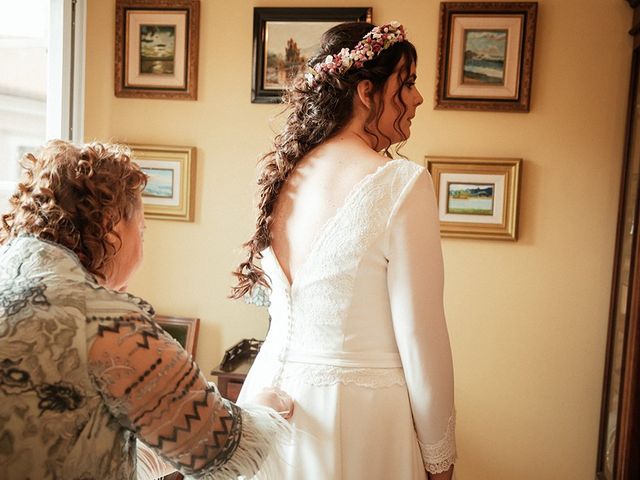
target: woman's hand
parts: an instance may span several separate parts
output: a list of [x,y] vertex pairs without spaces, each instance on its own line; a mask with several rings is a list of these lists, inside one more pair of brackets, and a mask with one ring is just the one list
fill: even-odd
[[293,399],[284,391],[276,387],[269,387],[271,388],[266,388],[256,395],[249,403],[253,403],[269,407],[273,409],[277,412],[285,419],[289,419],[293,415],[294,405]]

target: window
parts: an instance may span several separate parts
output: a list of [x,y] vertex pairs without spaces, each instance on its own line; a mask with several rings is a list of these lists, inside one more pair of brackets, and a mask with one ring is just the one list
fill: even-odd
[[24,153],[35,150],[47,140],[55,138],[69,139],[77,141],[82,140],[83,73],[85,8],[85,0],[21,0],[17,2],[3,2],[0,14],[0,62],[2,73],[0,77],[0,211],[5,211],[7,197],[14,188],[20,174],[19,160]]

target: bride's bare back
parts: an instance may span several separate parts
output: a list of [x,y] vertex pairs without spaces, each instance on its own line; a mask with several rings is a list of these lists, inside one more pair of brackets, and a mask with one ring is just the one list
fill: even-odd
[[284,185],[278,198],[271,227],[272,242],[271,247],[291,285],[305,260],[315,241],[326,224],[343,204],[351,191],[366,176],[373,173],[388,160],[374,151],[357,136],[346,134],[330,140],[313,150],[300,161]]

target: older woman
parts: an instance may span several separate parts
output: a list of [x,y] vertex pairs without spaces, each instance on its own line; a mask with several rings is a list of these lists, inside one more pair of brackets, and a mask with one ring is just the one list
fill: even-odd
[[37,156],[29,154],[23,159],[26,177],[10,200],[10,212],[2,216],[0,234],[0,479],[134,479],[138,470],[148,476],[159,475],[166,462],[187,475],[200,476],[210,474],[215,478],[232,478],[257,472],[288,427],[278,412],[291,410],[291,399],[274,391],[262,393],[259,405],[239,407],[221,397],[185,351],[153,321],[154,310],[148,303],[125,292],[127,281],[141,261],[144,224],[140,195],[147,181],[124,147],[94,143],[80,147],[60,140],[48,143]]

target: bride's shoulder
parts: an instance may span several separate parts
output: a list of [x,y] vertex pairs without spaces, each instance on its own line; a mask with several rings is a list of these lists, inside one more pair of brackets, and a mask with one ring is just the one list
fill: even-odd
[[404,159],[393,159],[386,162],[380,167],[378,168],[377,175],[380,182],[384,183],[388,183],[393,186],[402,188],[402,187],[414,182],[422,173],[426,171],[424,167],[412,161]]

